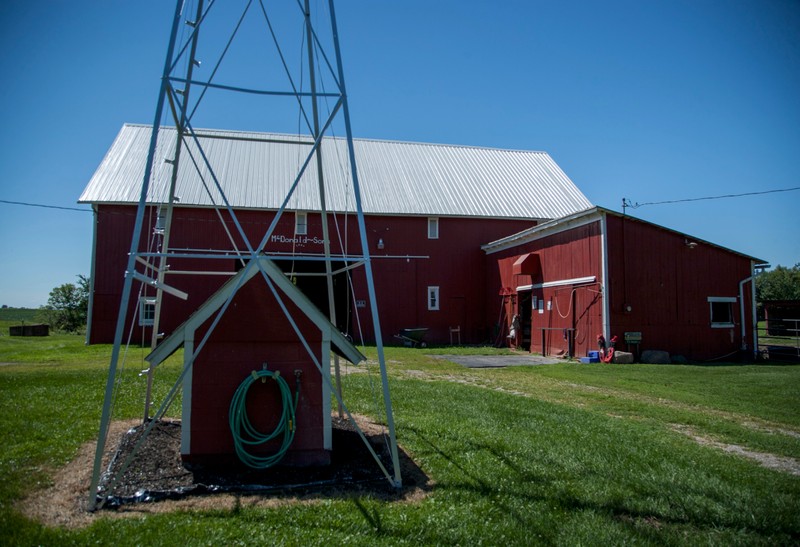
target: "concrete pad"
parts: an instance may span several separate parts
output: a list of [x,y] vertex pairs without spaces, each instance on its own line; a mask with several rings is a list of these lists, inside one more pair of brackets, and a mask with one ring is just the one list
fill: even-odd
[[563,359],[539,356],[531,354],[521,354],[519,355],[437,355],[433,357],[450,361],[461,365],[468,368],[499,368],[511,366],[526,366],[563,363]]

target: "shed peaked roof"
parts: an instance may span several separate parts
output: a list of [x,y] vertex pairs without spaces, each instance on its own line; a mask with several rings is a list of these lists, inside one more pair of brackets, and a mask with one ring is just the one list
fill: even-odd
[[[549,219],[559,218],[588,208],[592,205],[547,153],[433,144],[355,139],[354,143],[364,213],[371,214]],[[198,130],[199,142],[232,207],[274,210],[280,207],[309,150],[308,138],[275,134],[213,130]],[[151,132],[151,126],[125,124],[79,199],[83,203],[138,203]],[[183,153],[176,189],[181,205],[208,206],[221,205],[222,199],[195,143],[190,141]],[[326,202],[329,210],[341,212],[354,211],[355,205],[349,182],[349,167],[346,140],[331,137],[323,139],[322,150],[326,181]],[[162,160],[174,158],[175,128],[162,128],[148,203],[166,202],[171,166]],[[320,201],[315,168],[308,168],[287,207],[298,210],[318,210]],[[202,167],[194,169],[193,161]]]
[[[145,359],[153,366],[157,366],[184,344],[187,329],[193,332],[216,312],[236,289],[259,273],[259,267],[254,261],[249,263],[226,282],[210,297],[185,321],[155,348]],[[325,331],[332,344],[343,357],[355,364],[363,362],[366,358],[326,317],[286,276],[272,261],[265,257],[257,259],[264,272],[299,309],[321,330]]]

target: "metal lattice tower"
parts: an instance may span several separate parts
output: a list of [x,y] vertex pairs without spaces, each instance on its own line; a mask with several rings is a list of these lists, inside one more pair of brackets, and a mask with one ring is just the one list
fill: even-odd
[[[333,293],[333,263],[347,263],[347,270],[363,269],[378,356],[393,470],[386,470],[373,451],[373,455],[388,480],[396,487],[402,485],[386,367],[360,190],[333,0],[312,14],[308,0],[250,0],[221,2],[177,0],[172,24],[128,258],[106,388],[89,497],[90,511],[98,507],[97,493],[125,333],[132,295],[137,288],[147,286],[156,293],[151,346],[156,348],[162,308],[168,308],[170,298],[186,298],[185,294],[169,285],[167,261],[180,255],[170,249],[173,210],[177,202],[176,187],[180,169],[204,170],[204,191],[219,196],[217,210],[221,223],[223,211],[233,222],[233,234],[228,237],[245,242],[236,254],[244,269],[253,269],[277,296],[264,264],[271,259],[263,250],[298,190],[306,173],[315,169],[324,243],[324,257],[312,257],[324,263],[331,323],[337,324]],[[287,124],[287,103],[297,115],[298,171],[262,240],[249,239],[226,195],[224,179],[206,155],[197,125],[215,120],[246,120],[248,130],[274,129],[273,125]],[[323,160],[323,143],[338,130],[346,140],[348,180],[360,241],[360,252],[332,254],[328,229],[328,208]],[[183,379],[224,313],[236,313],[227,307],[240,287],[236,287],[219,309],[203,339],[191,348],[180,376],[159,408],[151,415],[150,389],[155,371],[148,370],[144,436],[170,405]],[[145,246],[141,240],[147,207],[159,206],[159,218],[154,229],[155,239]],[[166,133],[174,138],[172,158],[160,158]],[[339,391],[330,386],[344,409],[353,422]],[[210,253],[192,257],[207,260],[219,258]],[[290,54],[286,44],[302,51]],[[306,348],[302,333],[295,329]]]

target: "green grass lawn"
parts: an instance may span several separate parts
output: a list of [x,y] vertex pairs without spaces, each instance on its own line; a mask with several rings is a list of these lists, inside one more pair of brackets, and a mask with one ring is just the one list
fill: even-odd
[[[756,460],[724,451],[720,446],[732,446],[797,462],[800,458],[800,366],[788,366],[556,365],[470,370],[428,355],[451,350],[386,348],[399,442],[434,482],[429,494],[419,501],[390,502],[368,497],[331,497],[273,507],[240,507],[230,510],[196,510],[123,519],[99,518],[87,529],[50,529],[24,518],[14,506],[25,493],[48,484],[53,471],[72,459],[81,444],[96,437],[110,350],[108,346],[85,347],[79,336],[22,341],[0,336],[0,363],[20,363],[0,366],[0,478],[0,544],[203,544],[337,545],[460,544],[661,544],[772,545],[800,543],[800,476],[760,466]],[[121,378],[115,417],[129,418],[141,415],[143,350],[130,350]],[[352,411],[379,417],[379,379],[374,370],[369,374],[347,374],[344,388],[346,401]],[[175,357],[159,371],[159,393],[162,397],[180,371]]]

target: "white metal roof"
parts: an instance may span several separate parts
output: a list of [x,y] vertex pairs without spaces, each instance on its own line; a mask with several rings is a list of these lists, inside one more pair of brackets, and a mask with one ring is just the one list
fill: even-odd
[[[547,153],[461,146],[355,139],[354,144],[364,213],[371,214],[549,219],[560,218],[593,206]],[[309,146],[294,143],[309,139],[286,135],[213,130],[197,131],[202,148],[232,207],[273,210],[279,208],[308,153]],[[82,203],[138,203],[151,132],[150,126],[125,124],[78,200]],[[183,150],[176,190],[182,206],[221,206],[222,199],[196,145],[191,143]],[[349,185],[349,164],[345,139],[326,137],[322,143],[327,209],[340,212],[355,212],[355,203]],[[173,158],[175,153],[175,128],[162,128],[147,202],[166,203],[171,165],[163,160]],[[316,162],[311,161],[287,209],[318,211],[320,202],[316,173]],[[193,161],[202,167],[196,170]]]

